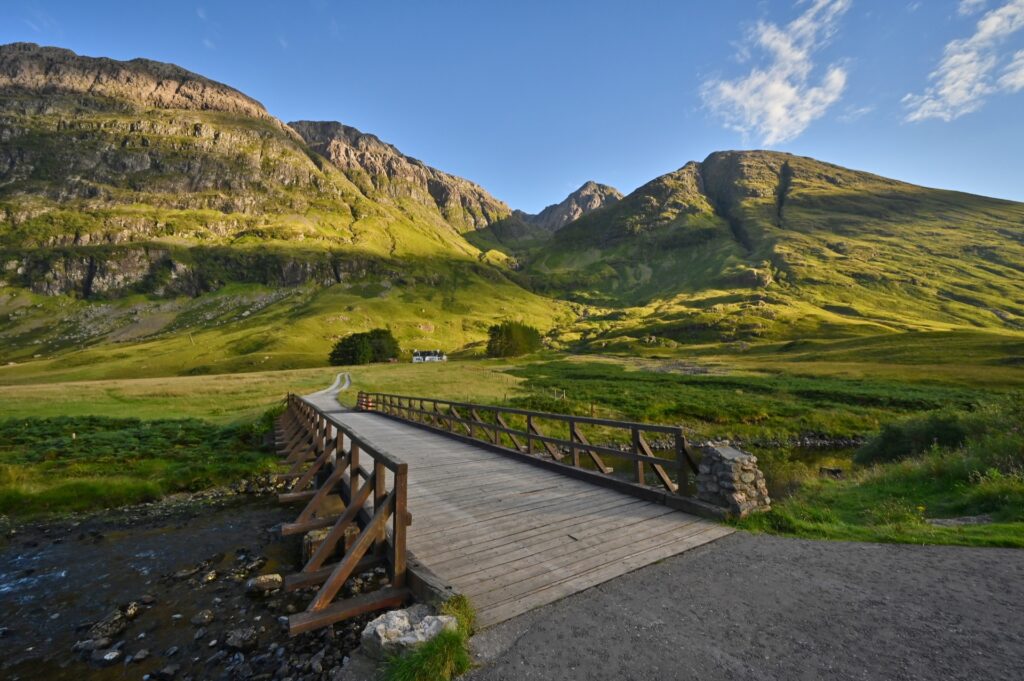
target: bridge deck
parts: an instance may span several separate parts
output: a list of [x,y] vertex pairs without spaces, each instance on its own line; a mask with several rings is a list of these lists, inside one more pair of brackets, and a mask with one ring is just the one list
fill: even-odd
[[331,394],[315,394],[308,397],[331,418],[346,425],[378,447],[409,463],[408,507],[413,516],[406,543],[418,560],[470,599],[476,609],[478,626],[487,627],[732,532],[725,526],[515,460],[496,453],[375,414],[341,410]]

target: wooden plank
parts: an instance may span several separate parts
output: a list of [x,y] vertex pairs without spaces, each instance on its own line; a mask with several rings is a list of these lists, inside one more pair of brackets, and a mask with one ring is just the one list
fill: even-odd
[[565,566],[556,574],[540,573],[523,580],[505,585],[498,589],[477,594],[473,598],[474,605],[481,609],[487,608],[518,599],[554,586],[579,580],[585,582],[592,573],[602,571],[615,577],[625,572],[623,565],[634,564],[638,567],[672,554],[659,553],[662,549],[694,537],[700,537],[708,533],[713,533],[719,526],[702,523],[693,523],[634,547],[627,553],[588,552],[582,559]]
[[[338,563],[332,563],[310,572],[299,572],[287,575],[284,579],[284,589],[288,592],[319,585],[324,582],[337,567]],[[358,574],[374,568],[384,563],[384,558],[373,555],[362,558],[354,569],[353,573]]]
[[727,528],[710,524],[698,533],[689,536],[678,538],[660,545],[649,547],[622,560],[604,564],[588,571],[546,586],[530,593],[477,609],[477,623],[480,628],[486,627],[581,591],[655,562],[697,546],[705,544],[732,532]]
[[363,594],[334,603],[318,611],[308,611],[288,617],[289,635],[292,636],[319,628],[366,613],[398,607],[404,604],[410,597],[410,591],[405,588],[393,588],[389,587],[373,592]]
[[[520,534],[528,534],[535,530],[546,531],[556,530],[578,519],[594,520],[609,512],[616,512],[636,504],[639,500],[610,498],[597,501],[593,498],[584,498],[561,506],[557,503],[547,506],[540,512],[528,507],[509,517],[499,516],[488,518],[478,523],[470,523],[451,532],[434,533],[426,536],[417,534],[415,538],[416,549],[426,559],[431,546],[438,545],[453,553],[464,546],[471,544],[483,548],[483,542],[490,544]],[[480,528],[478,532],[471,531],[474,524]]]
[[648,545],[670,535],[674,536],[683,528],[696,526],[696,531],[701,529],[698,522],[679,524],[675,518],[666,514],[586,534],[577,538],[562,537],[561,542],[508,562],[496,565],[489,569],[454,577],[455,583],[481,607],[487,606],[487,599],[476,599],[477,594],[494,592],[496,584],[507,590],[520,583],[544,584],[581,571],[577,566],[586,560],[599,556],[609,562],[629,556]]
[[[478,548],[470,547],[464,556],[462,552],[454,552],[431,558],[431,565],[453,581],[462,576],[500,565],[509,565],[518,560],[526,559],[541,552],[553,550],[562,545],[572,543],[574,536],[581,539],[597,534],[614,532],[615,528],[623,524],[621,520],[610,517],[599,519],[580,517],[563,526],[553,528],[549,531],[539,530],[533,535],[511,542],[502,540],[490,542]],[[658,517],[657,511],[651,511],[648,519]],[[415,550],[420,551],[418,546]]]

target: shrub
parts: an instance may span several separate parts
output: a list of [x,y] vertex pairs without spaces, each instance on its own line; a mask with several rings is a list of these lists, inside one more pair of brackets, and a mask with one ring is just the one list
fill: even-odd
[[358,365],[376,362],[382,362],[397,358],[400,352],[400,346],[388,328],[378,328],[368,332],[351,334],[338,341],[330,353],[329,360],[332,365]]
[[960,447],[978,427],[977,420],[968,413],[945,410],[926,415],[886,424],[881,431],[857,451],[854,457],[855,462],[861,465],[893,461],[921,455],[936,445],[945,448]]
[[489,328],[488,332],[487,355],[491,357],[514,357],[541,349],[541,335],[539,330],[524,323],[508,320]]

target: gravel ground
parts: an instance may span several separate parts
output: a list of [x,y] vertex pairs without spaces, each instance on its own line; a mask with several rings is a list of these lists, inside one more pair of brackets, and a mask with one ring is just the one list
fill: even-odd
[[463,678],[467,681],[549,679],[625,680],[702,679],[785,680],[810,679],[954,679],[1019,680],[1024,678],[1024,550],[821,542],[737,533],[714,543],[655,564],[487,630],[473,639],[474,656],[482,666]]

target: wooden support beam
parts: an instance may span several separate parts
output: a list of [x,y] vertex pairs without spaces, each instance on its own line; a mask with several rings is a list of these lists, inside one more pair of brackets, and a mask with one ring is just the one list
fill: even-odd
[[[289,592],[322,584],[337,567],[339,563],[332,563],[311,572],[297,572],[284,577],[284,589]],[[383,564],[386,559],[373,555],[369,555],[361,559],[354,569],[354,573],[360,573]]]
[[[348,462],[347,455],[337,462],[329,477],[310,500],[306,506],[296,519],[295,523],[300,524],[310,520],[322,504],[327,495],[332,492],[336,484],[341,480]],[[355,449],[354,443],[352,448]]]
[[[672,481],[661,464],[652,463],[651,467],[662,484],[669,492],[674,493],[678,490],[678,485]],[[638,443],[643,454],[651,457],[655,456],[653,451],[641,433],[638,433]]]
[[[519,440],[510,432],[506,432],[505,435],[507,435],[517,450],[522,452],[523,446]],[[507,430],[511,430],[511,429],[504,420],[500,413],[496,413],[496,421],[504,428]]]
[[318,611],[307,611],[289,617],[289,635],[292,636],[322,627],[369,612],[401,606],[410,596],[410,591],[405,588],[388,588],[364,594],[340,601]]
[[[564,457],[561,451],[553,444],[545,440],[541,440],[542,444],[549,455],[557,461],[561,461]],[[543,438],[546,437],[545,435],[531,418],[529,421],[529,431],[533,434]]]
[[[355,543],[335,570],[324,583],[308,607],[307,611],[318,611],[327,608],[350,576],[358,563],[372,545],[383,528],[394,507],[394,495],[392,492],[383,503],[375,507],[373,517],[369,524],[364,528]],[[326,542],[319,548],[325,548]]]
[[364,505],[371,491],[375,485],[375,474],[374,472],[352,496],[344,513],[332,523],[328,523],[321,526],[329,526],[333,524],[333,528],[328,534],[303,568],[303,573],[318,570],[332,553],[343,536],[346,528],[356,520],[357,515]]
[[[604,474],[611,474],[614,469],[604,463],[599,454],[591,449],[584,449],[598,470]],[[577,422],[572,422],[573,433],[576,441],[582,444],[586,447],[590,447],[590,443],[580,430]]]

